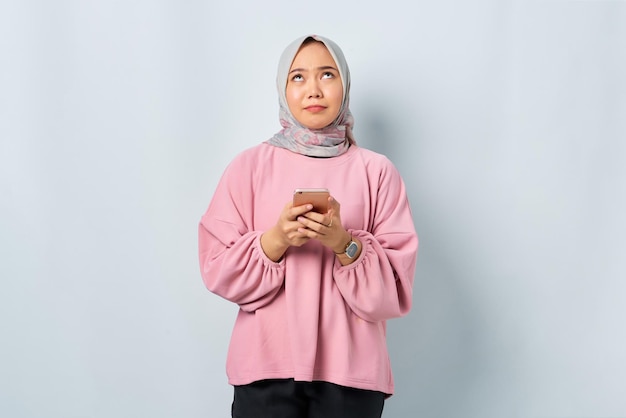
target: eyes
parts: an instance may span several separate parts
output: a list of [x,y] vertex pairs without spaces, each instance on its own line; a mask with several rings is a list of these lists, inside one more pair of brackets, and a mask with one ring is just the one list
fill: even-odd
[[[336,76],[333,72],[329,71],[326,71],[322,73],[320,79],[332,79],[336,78]],[[295,82],[300,82],[304,81],[304,76],[300,73],[296,73],[291,77],[290,81]]]

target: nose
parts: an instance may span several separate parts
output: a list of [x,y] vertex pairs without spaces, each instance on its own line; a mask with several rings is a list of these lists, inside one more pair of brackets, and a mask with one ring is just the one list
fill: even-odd
[[309,80],[308,87],[308,97],[311,98],[319,98],[322,96],[322,92],[318,84],[317,80],[313,79],[314,80]]

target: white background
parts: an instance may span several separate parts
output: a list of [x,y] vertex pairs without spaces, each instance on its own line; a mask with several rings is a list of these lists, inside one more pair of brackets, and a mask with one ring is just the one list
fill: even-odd
[[357,142],[389,156],[405,177],[420,241],[413,310],[407,317],[389,322],[389,341],[398,392],[386,404],[385,417],[626,417],[626,340],[626,3],[621,1],[443,2],[354,0],[341,2],[245,1],[16,1],[0,1],[0,415],[7,418],[72,417],[228,417],[232,393],[224,373],[225,354],[237,307],[206,291],[201,281],[196,253],[197,225],[224,167],[237,153],[270,137],[279,128],[275,73],[280,52],[295,38],[312,32],[327,36],[342,46],[353,74],[352,106]]

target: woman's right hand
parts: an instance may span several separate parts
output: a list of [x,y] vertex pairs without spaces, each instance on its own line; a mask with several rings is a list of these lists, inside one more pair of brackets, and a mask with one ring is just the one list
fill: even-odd
[[304,225],[296,220],[299,216],[311,211],[312,205],[308,204],[294,207],[290,200],[283,208],[275,225],[261,235],[261,246],[267,257],[276,262],[280,260],[286,251],[291,246],[299,247],[306,243],[310,238],[298,230]]

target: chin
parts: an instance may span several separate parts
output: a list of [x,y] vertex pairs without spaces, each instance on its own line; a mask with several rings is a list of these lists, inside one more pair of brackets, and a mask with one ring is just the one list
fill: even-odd
[[313,124],[307,124],[303,123],[302,125],[307,128],[311,130],[320,130],[325,128],[329,126],[331,123],[322,124],[316,123],[318,124],[311,123]]

